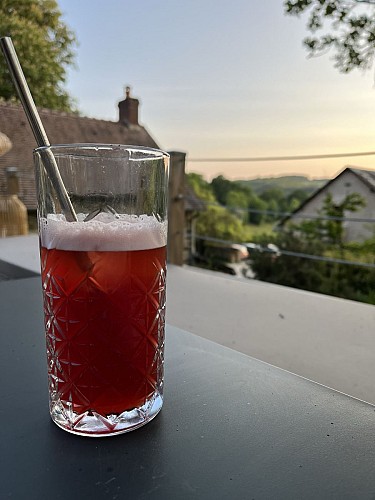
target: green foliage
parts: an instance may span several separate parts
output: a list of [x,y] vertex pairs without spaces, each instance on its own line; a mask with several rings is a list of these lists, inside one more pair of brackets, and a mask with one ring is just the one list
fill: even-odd
[[[241,242],[247,240],[249,233],[247,227],[244,223],[244,218],[247,214],[243,209],[247,209],[247,199],[244,193],[246,189],[241,188],[237,191],[235,183],[228,180],[223,177],[215,184],[212,180],[211,184],[204,180],[202,175],[190,172],[187,176],[187,180],[197,196],[208,203],[206,209],[199,214],[196,225],[197,234],[204,236],[212,237],[229,241]],[[234,208],[227,208],[220,206],[220,202],[215,196],[214,186],[224,186],[221,192],[226,204],[228,197],[229,204]]]
[[[360,301],[375,303],[375,269],[352,265],[342,264],[284,255],[282,250],[291,251],[297,253],[350,260],[361,262],[375,263],[375,238],[363,243],[356,243],[344,244],[343,237],[343,220],[306,220],[297,225],[290,225],[271,240],[269,236],[260,237],[255,240],[262,246],[272,242],[280,249],[281,255],[276,258],[274,254],[260,252],[254,255],[252,268],[257,278],[266,281],[293,287]],[[341,203],[334,203],[332,196],[327,194],[323,204],[322,215],[342,218],[346,212],[355,212],[364,206],[364,199],[356,193],[351,193],[344,198]]]
[[248,206],[248,198],[244,192],[233,189],[228,192],[226,196],[226,205],[231,212],[239,218],[242,222],[246,223],[248,218],[247,210]]
[[[355,260],[362,260],[365,262],[370,262],[375,263],[375,237],[369,239],[362,243],[356,242],[351,242],[346,244],[345,247],[346,252],[352,254],[355,258]],[[367,256],[371,256],[371,260],[362,258]],[[375,282],[374,287],[375,289]]]
[[309,197],[308,193],[304,190],[300,189],[296,189],[289,194],[286,199],[286,208],[285,212],[294,212],[302,203],[304,201]]
[[249,202],[248,206],[249,210],[255,210],[253,211],[249,211],[248,222],[252,224],[259,225],[266,221],[270,219],[262,212],[268,210],[268,204],[258,196],[256,194],[252,194],[249,199]]
[[[320,220],[307,220],[295,225],[290,224],[281,232],[275,234],[270,223],[264,224],[264,220],[273,221],[274,217],[249,211],[249,209],[266,210],[277,212],[289,212],[306,199],[308,192],[301,187],[286,191],[272,184],[257,194],[248,185],[238,181],[232,182],[220,175],[209,184],[199,174],[189,174],[188,179],[196,194],[208,202],[206,210],[198,215],[196,229],[198,235],[234,242],[256,242],[264,249],[272,242],[280,249],[280,255],[266,251],[252,252],[252,267],[257,279],[297,288],[375,304],[375,269],[353,265],[348,265],[287,255],[283,255],[283,250],[320,257],[335,258],[375,264],[375,237],[364,243],[344,243],[343,232],[343,221],[326,219]],[[358,193],[350,193],[338,204],[331,195],[326,195],[320,215],[340,218],[355,212],[365,205],[364,199]],[[206,245],[204,240],[199,240],[199,248],[201,252],[201,264],[213,269],[223,269],[223,260],[207,259]]]
[[241,219],[245,223],[255,224],[258,225],[268,220],[267,216],[260,212],[268,210],[268,203],[255,193],[253,191],[250,186],[246,185],[241,181],[231,181],[220,175],[212,180],[211,185],[214,193],[218,202],[227,207]]
[[[304,258],[299,258],[281,255],[275,258],[275,254],[267,252],[259,252],[253,254],[252,261],[252,268],[257,279],[269,282],[306,290],[318,291],[321,286],[326,270],[319,262],[313,262]],[[256,242],[264,248],[270,242],[274,243],[280,250],[292,250],[299,253],[306,253],[312,255],[321,255],[323,248],[322,242],[316,241],[304,241],[291,231],[276,234],[273,238],[266,236],[257,237]]]
[[[375,52],[375,18],[374,14],[375,0],[284,0],[284,7],[287,14],[298,16],[305,12],[309,13],[307,27],[313,36],[305,37],[304,44],[311,56],[322,55],[332,48],[334,52],[335,67],[346,73],[351,71],[355,68],[367,69],[372,66]],[[321,32],[328,24],[329,28],[327,32]],[[320,37],[316,34],[320,31]]]
[[248,233],[246,228],[238,217],[234,215],[224,208],[219,206],[209,206],[206,210],[199,215],[196,226],[197,234],[204,236],[212,237],[233,242],[242,242],[247,240]]
[[[189,174],[188,179],[196,194],[208,202],[206,210],[198,215],[196,229],[198,235],[234,242],[251,242],[258,243],[263,251],[251,252],[252,260],[251,266],[257,279],[297,288],[375,304],[375,269],[353,265],[346,265],[333,262],[317,260],[322,257],[350,260],[365,263],[375,263],[375,237],[364,243],[344,243],[344,232],[343,221],[326,219],[318,220],[305,220],[298,224],[290,224],[281,232],[275,234],[270,223],[275,217],[249,211],[253,209],[277,212],[290,212],[306,199],[309,192],[300,186],[286,191],[276,185],[263,184],[266,188],[256,193],[249,185],[239,181],[231,181],[220,175],[210,183],[206,182],[200,174]],[[365,205],[365,201],[358,193],[350,193],[338,204],[329,193],[325,198],[321,212],[322,216],[342,218],[357,211]],[[204,240],[199,240],[199,247],[201,254],[200,264],[213,269],[223,269],[223,260],[207,259],[206,245]],[[282,254],[284,251],[317,256],[316,260]],[[280,255],[264,251],[270,243],[275,244],[280,250]]]
[[[55,0],[0,0],[0,36],[11,36],[32,94],[37,106],[64,111],[70,111],[75,108],[71,98],[64,89],[64,84],[66,80],[66,68],[73,64],[74,54],[75,37],[73,33],[61,19],[61,13]],[[0,57],[0,99],[18,101],[18,97],[4,60]]]
[[221,175],[213,179],[210,183],[205,180],[202,175],[195,173],[188,173],[187,180],[197,196],[208,203],[207,210],[199,215],[197,221],[197,228],[198,234],[228,240],[240,242],[250,240],[253,233],[249,225],[253,227],[276,221],[277,217],[273,215],[266,215],[265,210],[277,213],[290,211],[291,207],[296,208],[301,200],[305,199],[308,195],[304,189],[288,190],[288,194],[274,183],[258,195],[249,185],[242,181],[230,181]]
[[326,216],[339,219],[317,220],[307,220],[294,227],[304,238],[310,241],[316,239],[320,239],[329,245],[342,249],[344,244],[344,227],[342,219],[347,212],[355,212],[366,205],[365,199],[357,193],[350,193],[339,203],[334,202],[332,195],[328,193],[323,202],[323,209],[319,212],[323,217]]
[[269,201],[273,200],[277,203],[278,203],[285,198],[285,194],[283,190],[279,187],[270,187],[263,191],[260,196],[261,196],[264,201]]
[[234,182],[232,182],[221,175],[219,175],[219,176],[213,179],[211,183],[211,186],[216,199],[220,204],[225,205],[227,201],[227,196],[228,192],[232,189],[233,183]]
[[[357,193],[349,193],[341,203],[334,203],[333,198],[331,194],[327,194],[323,205],[322,214],[333,217],[343,218],[346,212],[355,212],[365,206],[365,201],[362,196]],[[326,236],[333,245],[343,246],[343,240],[344,232],[343,221],[339,220],[329,220],[322,223],[326,231]]]
[[[314,239],[303,239],[294,232],[288,231],[275,236],[272,240],[281,250],[281,255],[277,257],[271,253],[261,252],[253,254],[252,268],[257,279],[273,283],[349,299],[375,304],[375,269],[351,265],[347,265],[329,262],[312,260],[300,257],[282,255],[282,249],[299,253],[319,256],[324,255],[326,248],[321,241]],[[257,242],[264,246],[271,241],[270,236],[257,238]]]
[[284,196],[288,196],[293,192],[300,190],[305,193],[305,197],[320,188],[326,183],[328,179],[315,179],[311,180],[304,176],[278,176],[280,177],[259,178],[248,180],[237,181],[240,185],[248,187],[258,195],[262,194],[264,191],[275,188],[283,190]]
[[211,187],[209,183],[203,179],[202,175],[195,173],[186,174],[186,179],[191,188],[193,189],[196,196],[205,201],[211,202],[215,202],[216,200]]
[[[294,211],[309,195],[313,191],[322,185],[323,181],[311,181],[303,176],[287,176],[276,178],[265,178],[246,181],[231,181],[220,175],[212,180],[211,184],[212,190],[218,203],[228,207],[242,219],[244,223],[254,224],[258,225],[274,221],[281,217],[276,214]],[[273,214],[266,214],[267,211],[275,213]],[[236,211],[234,207],[238,207]]]

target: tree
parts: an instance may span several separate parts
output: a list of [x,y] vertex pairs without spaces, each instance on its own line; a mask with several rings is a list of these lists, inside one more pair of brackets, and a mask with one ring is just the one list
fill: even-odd
[[[252,268],[257,279],[293,287],[371,303],[375,303],[374,283],[375,277],[375,269],[329,261],[326,257],[331,257],[345,259],[344,249],[351,248],[352,260],[362,262],[373,262],[375,240],[370,240],[364,243],[350,244],[344,245],[343,239],[344,229],[342,218],[349,212],[355,212],[365,205],[365,200],[357,193],[350,193],[340,203],[334,202],[332,195],[328,194],[323,203],[323,207],[320,213],[324,217],[320,220],[310,220],[294,225],[289,225],[270,239],[269,235],[260,236],[254,240],[263,248],[270,242],[276,244],[280,251],[280,255],[276,259],[274,254],[267,252],[255,253],[252,258]],[[316,256],[316,260],[307,257],[312,255]],[[325,219],[324,216],[332,217],[337,219]],[[287,254],[294,251],[295,256]]]
[[[37,106],[64,111],[70,111],[75,108],[73,100],[64,89],[64,84],[66,80],[66,68],[73,63],[74,55],[73,48],[76,42],[74,34],[61,19],[62,15],[55,0],[0,0],[0,36],[11,36],[31,91]],[[0,98],[12,101],[18,101],[18,97],[4,61],[0,57]]]
[[204,179],[202,175],[194,172],[186,174],[186,179],[188,183],[194,191],[196,195],[201,199],[208,202],[217,202],[211,188],[211,185],[206,181]]
[[[265,252],[253,253],[251,267],[257,279],[264,281],[344,298],[375,304],[375,294],[374,290],[375,276],[375,269],[352,265],[347,265],[321,260],[312,260],[304,257],[292,256],[283,254],[283,249],[301,254],[324,256],[325,246],[321,240],[306,238],[289,229],[278,234],[270,240],[280,248],[281,255],[275,258],[273,253]],[[264,248],[270,241],[269,235],[255,239]],[[369,243],[358,245],[358,251],[365,248]],[[372,252],[374,247],[374,241],[372,241]]]
[[258,196],[256,194],[252,194],[249,200],[249,224],[260,225],[266,218],[263,212],[267,210],[267,203]]
[[324,226],[327,236],[332,244],[342,248],[344,243],[344,227],[343,222],[341,219],[345,217],[345,212],[355,212],[366,205],[364,198],[359,193],[350,193],[339,203],[335,203],[331,194],[329,193],[324,200],[322,212],[325,215],[329,217],[337,217],[339,220],[329,220],[325,222]]
[[282,251],[287,250],[302,254],[318,255],[322,255],[324,247],[321,241],[317,240],[311,241],[307,241],[291,229],[288,229],[272,237],[266,235],[257,237],[255,240],[262,248],[267,248],[267,244],[271,243],[275,244],[281,251],[281,255],[275,258],[275,254],[265,251],[253,253],[251,267],[257,279],[264,281],[306,290],[317,291],[321,289],[323,283],[327,278],[327,267],[325,263],[313,261],[303,258],[284,255]]
[[[303,235],[305,239],[311,241],[316,239],[321,240],[342,250],[344,243],[344,228],[343,219],[348,212],[354,213],[366,205],[365,199],[359,193],[350,193],[340,202],[335,202],[331,193],[328,193],[324,199],[322,208],[319,212],[323,219],[305,221],[295,227],[299,233]],[[326,219],[323,217],[329,217]]]
[[265,217],[267,221],[274,221],[278,218],[276,214],[280,212],[286,211],[285,206],[286,202],[285,193],[281,188],[277,187],[272,187],[265,189],[261,194],[260,192],[259,197],[265,204],[265,210],[274,213],[270,213]]
[[245,193],[239,190],[233,189],[228,192],[226,196],[226,205],[229,210],[239,218],[242,222],[246,223],[248,218],[247,207],[248,209],[248,199]]
[[221,175],[219,175],[211,181],[211,185],[214,193],[217,200],[220,204],[225,205],[227,200],[227,195],[229,191],[233,189],[233,182],[232,182]]
[[265,190],[259,195],[261,199],[262,199],[267,202],[274,200],[279,204],[281,200],[285,199],[285,192],[280,188],[276,187],[272,187]]
[[247,240],[247,230],[239,219],[225,208],[218,206],[209,206],[206,210],[199,214],[196,225],[197,234],[206,237],[211,237],[233,242],[242,242]]
[[281,211],[292,212],[298,208],[308,197],[309,196],[307,191],[305,190],[300,189],[296,189],[289,194],[285,200],[285,210]]
[[[335,65],[341,72],[349,72],[356,68],[367,69],[372,66],[375,52],[375,0],[284,0],[285,13],[292,15],[299,15],[309,11],[307,28],[314,35],[304,38],[304,44],[311,56],[321,55],[333,48]],[[317,31],[325,29],[328,24],[328,31],[318,36]]]
[[[205,181],[202,175],[195,173],[189,173],[187,176],[187,181],[194,191],[196,195],[207,203],[206,209],[198,215],[196,225],[197,234],[203,236],[207,236],[229,241],[241,242],[247,240],[248,232],[241,219],[224,206],[220,206],[219,200],[215,198],[213,183],[209,183]],[[238,197],[238,193],[242,194],[242,190],[236,190],[236,185],[233,181],[226,180],[223,176],[218,176],[219,182],[228,187],[232,187],[232,191],[225,192],[225,196],[229,195],[229,203],[233,202],[233,207],[238,208],[240,203],[241,206],[247,207],[247,200],[240,196]],[[226,197],[223,202],[226,204]]]

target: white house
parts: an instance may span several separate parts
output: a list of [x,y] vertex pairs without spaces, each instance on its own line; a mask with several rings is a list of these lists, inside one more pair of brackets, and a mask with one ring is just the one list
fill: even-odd
[[315,216],[320,215],[327,194],[331,194],[333,198],[333,202],[338,204],[341,203],[346,196],[352,193],[358,193],[364,198],[366,203],[364,207],[355,212],[348,212],[343,216],[352,219],[361,219],[361,221],[355,221],[347,220],[343,222],[344,232],[344,239],[346,242],[353,241],[361,242],[375,236],[375,170],[366,170],[349,166],[346,168],[306,200],[289,216],[282,221],[280,225],[283,225],[289,222],[299,223],[303,220],[308,220],[310,216]]

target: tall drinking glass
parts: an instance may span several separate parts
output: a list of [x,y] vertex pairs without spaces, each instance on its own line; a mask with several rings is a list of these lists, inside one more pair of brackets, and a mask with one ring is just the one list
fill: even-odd
[[[160,411],[163,401],[164,328],[165,322],[167,220],[167,187],[169,155],[159,150],[134,146],[95,144],[73,144],[37,148],[34,152],[38,199],[38,216],[49,386],[50,410],[52,420],[63,429],[75,434],[91,436],[106,436],[126,432],[146,424]],[[52,151],[63,181],[79,221],[66,222],[59,200],[43,165],[43,157]]]

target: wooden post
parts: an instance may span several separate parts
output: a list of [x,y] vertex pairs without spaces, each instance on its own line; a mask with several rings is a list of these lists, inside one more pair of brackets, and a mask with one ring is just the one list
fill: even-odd
[[185,218],[184,188],[185,178],[185,160],[186,154],[182,152],[170,151],[169,194],[168,219],[168,262],[177,265],[182,266],[184,263],[183,254],[184,256],[184,240]]

